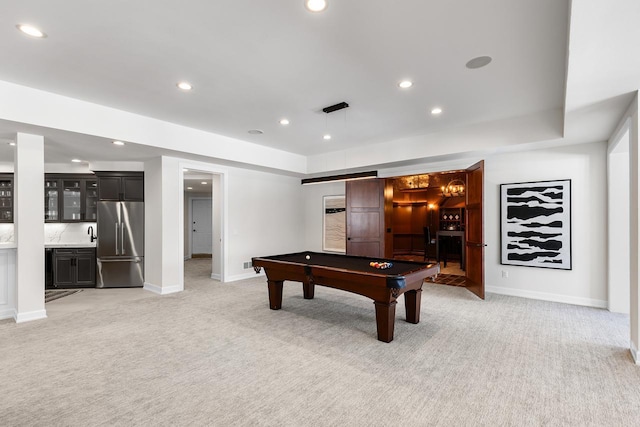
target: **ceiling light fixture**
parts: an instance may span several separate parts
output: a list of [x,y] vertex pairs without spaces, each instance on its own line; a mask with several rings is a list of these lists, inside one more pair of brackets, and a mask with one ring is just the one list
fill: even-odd
[[477,57],[470,60],[466,63],[466,67],[470,69],[476,69],[481,68],[491,63],[492,59],[490,56],[479,56],[481,57]]
[[399,82],[398,85],[399,87],[403,89],[405,89],[409,88],[413,85],[412,81],[406,80]]
[[124,142],[117,140],[116,140],[112,142],[114,145],[119,146],[124,146],[125,144]]
[[203,185],[206,185],[207,183],[208,182],[204,181],[200,183]]
[[191,190],[194,188],[192,187],[187,187],[187,190]]
[[46,38],[47,36],[46,34],[37,28],[33,26],[25,24],[19,24],[15,26],[17,27],[16,28],[25,34],[35,38]]
[[191,84],[187,82],[178,82],[176,86],[180,89],[184,91],[189,91],[193,88]]
[[445,197],[456,197],[465,195],[465,183],[460,179],[455,179],[451,181],[445,186],[441,186],[442,196]]
[[288,125],[289,125],[290,121],[288,119],[284,118],[279,121],[280,124],[285,126]]
[[16,143],[12,141],[13,142],[9,142],[8,145],[12,146],[16,146]]
[[432,115],[437,115],[441,114],[443,110],[439,107],[436,107],[432,109],[431,112]]
[[183,168],[183,172],[189,172],[189,169],[185,168]]
[[305,0],[305,6],[308,11],[316,13],[317,12],[321,12],[327,9],[327,1],[325,0]]
[[79,159],[72,159],[71,162],[77,163],[81,163],[83,161]]
[[260,135],[264,133],[262,130],[256,129],[251,129],[253,130],[249,130],[248,133],[254,135]]
[[333,137],[329,134],[325,134],[323,137],[324,140],[329,140]]

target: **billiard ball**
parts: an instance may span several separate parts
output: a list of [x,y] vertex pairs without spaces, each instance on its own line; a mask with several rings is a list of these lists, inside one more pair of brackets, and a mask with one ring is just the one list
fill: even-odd
[[311,257],[310,255],[306,255],[305,257],[308,261]]

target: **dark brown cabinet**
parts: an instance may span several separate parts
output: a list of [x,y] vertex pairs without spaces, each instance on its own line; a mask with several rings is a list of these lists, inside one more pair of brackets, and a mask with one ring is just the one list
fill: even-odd
[[142,172],[96,172],[98,180],[99,200],[112,201],[144,201],[144,178]]
[[97,218],[97,206],[98,196],[97,181],[94,175],[82,174],[69,175],[55,174],[45,174],[45,202],[44,213],[46,222],[95,222]]
[[95,287],[96,283],[96,254],[94,248],[57,248],[53,250],[52,263],[52,288],[58,288]]
[[0,223],[13,223],[13,174],[0,174]]

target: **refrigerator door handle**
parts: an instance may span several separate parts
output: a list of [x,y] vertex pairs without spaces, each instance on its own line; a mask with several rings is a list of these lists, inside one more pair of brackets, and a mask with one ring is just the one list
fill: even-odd
[[124,234],[125,224],[123,223],[121,223],[121,236],[120,234],[121,255],[125,255],[124,243],[124,239],[125,233]]
[[116,222],[115,225],[115,249],[116,255],[119,255],[118,238],[118,233],[119,223]]

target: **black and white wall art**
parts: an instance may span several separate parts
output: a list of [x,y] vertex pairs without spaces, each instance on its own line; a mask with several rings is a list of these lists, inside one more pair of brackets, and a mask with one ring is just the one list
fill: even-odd
[[501,264],[571,270],[571,180],[557,180],[521,183],[501,184],[500,189],[501,213]]

